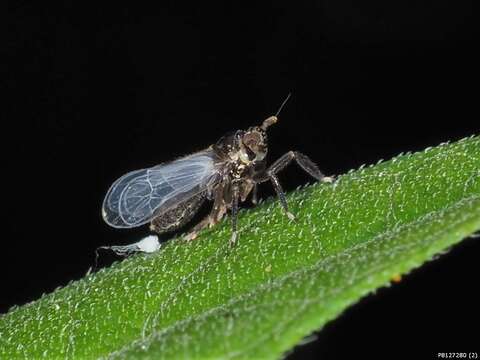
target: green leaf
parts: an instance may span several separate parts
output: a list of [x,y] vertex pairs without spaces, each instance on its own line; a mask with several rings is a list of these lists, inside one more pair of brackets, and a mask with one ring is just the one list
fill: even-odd
[[446,144],[414,154],[409,154],[341,176],[334,185],[316,184],[294,192],[287,197],[292,211],[297,217],[296,222],[288,221],[277,201],[270,200],[255,209],[239,213],[240,237],[237,246],[229,248],[230,226],[228,221],[202,233],[196,241],[189,243],[179,238],[171,240],[159,252],[149,255],[137,255],[65,287],[0,317],[0,358],[96,358],[104,356],[129,359],[144,358],[278,358],[303,338],[340,314],[344,309],[375,289],[389,284],[392,277],[408,272],[480,228],[480,137],[473,137],[453,144]]

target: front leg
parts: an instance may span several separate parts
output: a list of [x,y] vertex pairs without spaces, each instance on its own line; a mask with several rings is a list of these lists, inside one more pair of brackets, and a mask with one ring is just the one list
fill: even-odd
[[232,193],[231,200],[231,207],[232,229],[232,235],[230,240],[230,244],[232,247],[235,243],[237,238],[237,224],[238,208],[239,192],[239,188],[238,184],[234,182],[232,185],[231,189]]
[[295,216],[289,211],[287,202],[285,196],[285,194],[278,179],[275,174],[270,173],[272,174],[269,174],[269,177],[273,185],[282,206],[287,216],[290,220],[294,220]]
[[253,185],[252,196],[252,203],[255,205],[259,204],[258,203],[258,185],[256,183]]
[[293,160],[305,171],[313,177],[320,181],[332,183],[334,178],[325,176],[320,170],[316,164],[305,155],[299,152],[295,151],[289,151],[272,164],[267,171],[267,173],[276,174],[283,169]]
[[270,180],[276,192],[282,206],[289,219],[294,220],[294,215],[289,210],[285,195],[280,183],[276,175],[279,172],[283,169],[294,159],[302,169],[318,180],[324,182],[333,182],[333,177],[327,177],[320,171],[316,164],[303,154],[295,151],[289,151],[272,164],[268,169],[258,174],[254,179],[257,184],[265,181]]

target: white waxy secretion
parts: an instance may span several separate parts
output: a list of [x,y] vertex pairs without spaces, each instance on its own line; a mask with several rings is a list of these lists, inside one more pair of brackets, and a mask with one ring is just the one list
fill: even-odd
[[141,240],[132,244],[126,245],[102,246],[101,249],[108,249],[114,251],[118,255],[123,255],[125,256],[137,252],[152,253],[160,249],[161,246],[159,242],[158,236],[154,235],[149,235]]
[[135,244],[137,246],[138,250],[139,251],[143,252],[150,253],[157,251],[160,247],[161,246],[158,239],[158,236],[154,235],[150,235]]

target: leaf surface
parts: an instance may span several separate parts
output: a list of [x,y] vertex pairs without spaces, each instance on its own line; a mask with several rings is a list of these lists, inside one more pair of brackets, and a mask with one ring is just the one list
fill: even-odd
[[288,220],[277,201],[270,200],[251,210],[239,212],[240,235],[237,246],[229,248],[230,225],[227,221],[203,233],[191,244],[179,238],[169,241],[159,252],[149,255],[137,255],[82,279],[0,317],[0,358],[94,358],[105,357],[130,359],[213,358],[278,358],[305,337],[339,315],[344,309],[375,289],[389,284],[392,277],[409,272],[480,228],[480,137],[473,137],[450,144],[444,144],[419,153],[405,155],[340,176],[335,185],[315,184],[289,194],[288,201],[297,221]]

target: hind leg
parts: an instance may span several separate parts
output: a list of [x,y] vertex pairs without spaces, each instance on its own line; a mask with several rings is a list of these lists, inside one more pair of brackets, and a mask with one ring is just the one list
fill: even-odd
[[194,240],[198,235],[200,231],[207,227],[211,227],[218,223],[222,219],[226,212],[227,207],[224,201],[223,194],[223,187],[219,187],[215,193],[214,204],[212,210],[209,215],[192,228],[190,232],[183,236],[188,241]]

